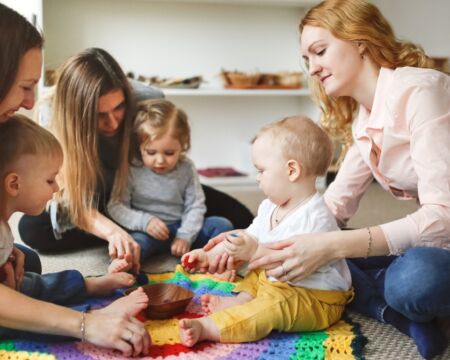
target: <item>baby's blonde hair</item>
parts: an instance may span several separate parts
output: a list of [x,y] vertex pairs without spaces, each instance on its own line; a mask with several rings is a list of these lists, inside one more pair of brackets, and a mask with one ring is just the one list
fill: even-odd
[[278,121],[271,123],[259,130],[252,143],[259,137],[266,133],[272,136],[273,141],[276,145],[281,147],[282,153],[286,160],[294,160],[301,164],[303,169],[304,176],[321,176],[325,175],[333,157],[333,145],[331,139],[324,130],[310,119],[304,116],[293,116],[284,118]]
[[54,157],[59,157],[63,158],[63,152],[60,144],[54,135],[25,116],[17,114],[12,116],[5,122],[0,124],[0,173],[3,178],[11,164],[15,163],[19,158],[25,155],[30,155]]
[[137,136],[139,144],[144,145],[153,141],[167,134],[179,141],[184,154],[190,149],[190,128],[187,116],[183,110],[178,108],[170,101],[163,99],[156,99],[152,100],[139,101],[135,121],[135,132]]

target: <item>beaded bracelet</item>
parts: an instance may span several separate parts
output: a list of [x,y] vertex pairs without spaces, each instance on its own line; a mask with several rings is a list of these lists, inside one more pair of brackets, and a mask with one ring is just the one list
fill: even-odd
[[81,316],[80,331],[81,337],[81,341],[84,342],[85,342],[85,338],[86,322],[86,311],[82,311]]
[[373,239],[371,231],[369,227],[365,228],[367,229],[369,235],[368,242],[367,252],[365,258],[368,258],[370,254],[371,250],[372,244]]

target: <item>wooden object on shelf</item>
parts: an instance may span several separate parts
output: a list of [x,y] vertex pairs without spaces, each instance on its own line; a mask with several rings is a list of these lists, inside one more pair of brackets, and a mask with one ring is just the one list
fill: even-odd
[[44,74],[44,85],[48,87],[55,85],[58,76],[57,71],[58,70],[52,69],[46,69]]
[[[204,80],[202,76],[185,77],[169,78],[161,78],[157,76],[147,77],[139,74],[137,80],[147,85],[157,86],[161,88],[184,89],[198,89]],[[134,78],[133,76],[129,76],[133,73],[128,73],[129,78]]]
[[310,97],[310,93],[308,89],[265,89],[261,88],[251,89],[235,89],[227,88],[229,89],[217,88],[205,88],[201,87],[198,89],[164,89],[164,94],[169,97],[186,96],[190,97],[201,96],[273,96],[287,96]]
[[228,71],[222,70],[220,75],[221,75],[223,81],[226,88],[231,88],[231,87],[240,89],[255,88],[259,82],[260,78],[261,78],[261,74],[256,73],[254,74],[250,74],[237,71]]
[[[149,319],[167,319],[183,312],[194,296],[193,292],[177,285],[169,283],[162,283],[158,284],[143,285],[142,287],[149,299],[148,307],[144,310]],[[129,289],[125,291],[125,295],[127,295],[136,289]]]
[[224,88],[229,89],[298,89],[302,87],[303,74],[300,72],[290,72],[268,73],[247,73],[236,71],[230,71],[222,70],[220,74],[224,84]]

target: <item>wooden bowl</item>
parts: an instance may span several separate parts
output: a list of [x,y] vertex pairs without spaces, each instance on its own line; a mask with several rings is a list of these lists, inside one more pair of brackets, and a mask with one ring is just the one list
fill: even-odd
[[237,71],[228,71],[222,70],[221,74],[224,84],[225,88],[242,89],[250,89],[256,87],[262,75],[258,73],[252,74],[245,73]]
[[[148,307],[144,311],[149,319],[167,319],[183,312],[194,296],[193,292],[177,285],[168,283],[162,283],[160,284],[143,285],[142,287],[149,299]],[[127,295],[136,289],[132,288],[125,291],[125,295]]]

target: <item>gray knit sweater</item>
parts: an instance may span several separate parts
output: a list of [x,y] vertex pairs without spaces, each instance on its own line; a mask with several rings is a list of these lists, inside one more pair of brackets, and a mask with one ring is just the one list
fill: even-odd
[[156,217],[168,224],[181,221],[181,225],[175,237],[183,239],[192,244],[195,240],[203,224],[206,209],[204,194],[193,162],[187,158],[182,158],[174,169],[166,174],[160,175],[145,167],[130,167],[130,171],[127,188],[119,201],[111,199],[108,205],[108,210],[110,217],[127,229],[145,232],[150,219]]

